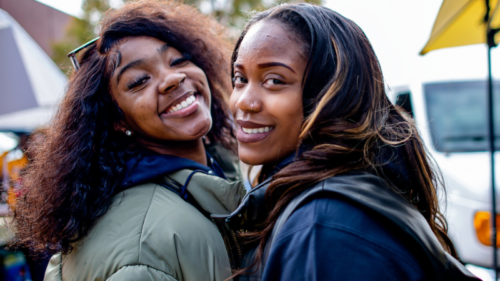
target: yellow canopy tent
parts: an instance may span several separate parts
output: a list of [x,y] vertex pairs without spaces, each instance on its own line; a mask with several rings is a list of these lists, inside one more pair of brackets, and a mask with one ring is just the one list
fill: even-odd
[[497,219],[496,200],[495,177],[494,146],[493,91],[493,85],[491,71],[491,48],[496,47],[500,40],[500,0],[443,0],[442,4],[432,30],[431,35],[427,43],[420,53],[422,55],[434,50],[445,48],[485,43],[488,47],[488,66],[489,70],[488,81],[488,126],[489,150],[491,154],[491,178],[492,200],[492,212],[491,243],[493,247],[493,260],[495,276],[495,280],[498,280],[497,243]]
[[[430,37],[427,43],[420,53],[422,55],[434,50],[451,47],[470,45],[474,44],[487,43],[487,35],[489,18],[490,22],[491,29],[500,28],[500,1],[496,0],[489,0],[489,6],[485,5],[486,0],[444,0],[434,24]],[[500,40],[500,33],[494,36],[496,45]],[[489,8],[488,18],[485,16]]]

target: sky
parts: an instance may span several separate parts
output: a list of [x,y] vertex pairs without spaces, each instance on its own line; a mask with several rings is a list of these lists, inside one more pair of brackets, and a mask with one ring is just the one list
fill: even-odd
[[[370,41],[380,61],[386,82],[389,87],[396,87],[413,83],[443,80],[486,79],[487,71],[487,58],[486,47],[482,45],[452,48],[434,51],[422,56],[418,54],[427,41],[442,1],[435,0],[404,1],[400,0],[324,0],[324,5],[336,11],[357,23],[364,31]],[[82,13],[80,6],[83,0],[36,0],[72,15],[77,16]],[[500,65],[496,61],[500,62],[500,52],[496,48],[492,54],[494,76],[500,79]],[[122,3],[121,0],[112,0],[113,5],[118,6]]]

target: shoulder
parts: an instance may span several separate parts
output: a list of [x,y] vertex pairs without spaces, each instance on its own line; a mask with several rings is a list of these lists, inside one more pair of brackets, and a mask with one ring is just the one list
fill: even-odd
[[[130,188],[116,195],[110,208],[98,221],[86,238],[77,245],[72,253],[62,259],[62,272],[64,277],[74,275],[78,272],[90,280],[105,279],[117,272],[127,272],[131,270],[135,272],[162,272],[176,279],[190,274],[186,270],[196,271],[188,266],[190,259],[204,264],[198,264],[201,273],[207,273],[219,269],[213,265],[221,266],[226,260],[207,261],[211,254],[221,256],[225,253],[224,244],[215,226],[196,209],[173,192],[157,184],[147,183]],[[214,266],[210,270],[204,270],[210,264]],[[129,267],[135,264],[139,267]]]
[[231,275],[229,263],[223,240],[216,226],[193,206],[185,201],[177,194],[158,185],[142,224],[139,246],[139,255],[138,260],[140,264],[147,265],[152,268],[159,269],[180,280],[224,280]]
[[[83,239],[75,243],[73,251],[59,259],[62,265],[61,272],[65,279],[71,276],[87,276],[89,280],[105,279],[124,265],[139,263],[140,244],[144,223],[154,201],[158,188],[156,184],[149,183],[139,185],[125,190],[115,195],[109,208],[105,214],[98,219],[87,236]],[[54,261],[55,255],[52,260]]]
[[343,236],[339,235],[344,232],[347,237],[358,236],[367,243],[372,243],[381,246],[400,246],[399,241],[394,232],[398,232],[386,219],[360,204],[348,200],[344,198],[329,194],[326,194],[320,197],[316,197],[307,202],[296,210],[289,218],[283,227],[277,239],[281,239],[302,229],[313,228],[324,228],[329,233],[336,233],[335,237],[340,240]]
[[[314,269],[319,275],[351,276],[351,280],[423,280],[424,276],[420,264],[405,241],[400,238],[396,229],[382,217],[364,206],[332,193],[324,193],[323,196],[315,197],[306,202],[291,215],[284,225],[272,247],[269,262],[276,263],[283,268],[283,274]],[[300,259],[305,267],[298,266]]]

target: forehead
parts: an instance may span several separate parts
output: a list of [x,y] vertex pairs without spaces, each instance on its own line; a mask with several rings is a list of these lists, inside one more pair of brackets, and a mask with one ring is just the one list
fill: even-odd
[[124,62],[130,61],[142,58],[149,53],[155,52],[162,46],[166,44],[166,43],[158,39],[151,37],[142,36],[140,37],[133,37],[127,38],[116,47],[115,51],[120,52],[121,61]]
[[244,61],[254,61],[257,63],[271,59],[274,60],[285,60],[298,63],[303,61],[301,54],[301,49],[299,43],[293,38],[297,38],[276,21],[262,21],[257,23],[249,29],[242,42],[238,51],[237,62]]

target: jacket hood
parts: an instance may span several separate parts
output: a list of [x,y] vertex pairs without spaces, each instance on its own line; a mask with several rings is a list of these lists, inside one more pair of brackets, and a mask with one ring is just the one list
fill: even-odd
[[[163,155],[146,152],[130,159],[126,164],[127,171],[122,183],[120,191],[141,184],[148,182],[161,182],[166,181],[171,188],[179,190],[175,191],[185,200],[187,199],[186,191],[207,214],[227,214],[235,210],[241,201],[246,192],[244,185],[239,179],[238,158],[228,150],[218,144],[206,145],[207,155],[207,166],[185,158],[168,155]],[[227,173],[229,179],[225,178]]]
[[[195,172],[189,169],[185,169],[169,174],[167,177],[180,184],[187,184],[186,188],[189,193],[201,207],[203,209],[210,214],[228,214],[234,211],[238,206],[246,193],[246,190],[242,181],[237,181],[231,182],[223,178],[205,174],[203,171]],[[185,183],[187,178],[189,178],[189,182]]]
[[142,154],[132,158],[127,162],[126,167],[127,171],[121,186],[124,189],[146,182],[164,175],[184,169],[196,170],[200,170],[206,173],[218,176],[222,178],[225,178],[224,174],[222,170],[215,160],[207,153],[207,159],[210,167],[185,158],[169,155],[147,153],[149,154]]

